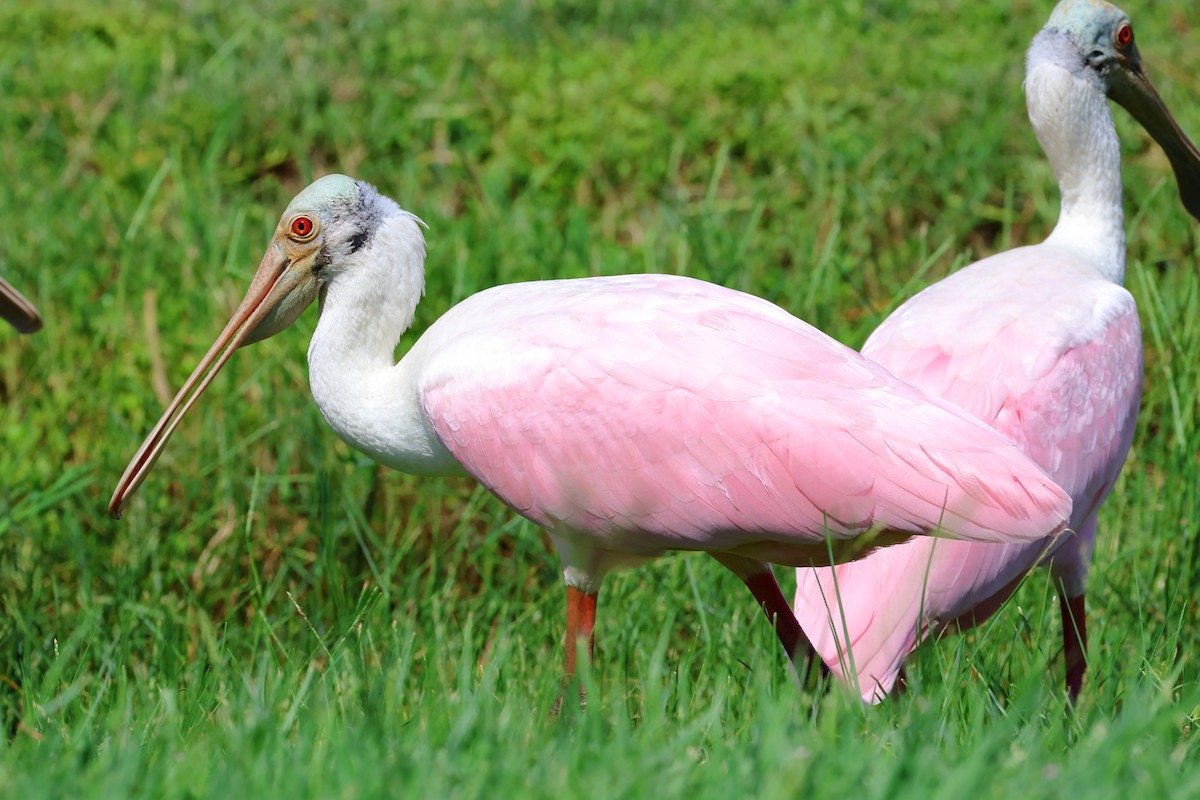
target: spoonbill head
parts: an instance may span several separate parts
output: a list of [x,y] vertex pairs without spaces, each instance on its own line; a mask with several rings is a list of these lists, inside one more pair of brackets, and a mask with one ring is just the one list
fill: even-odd
[[1065,0],[1055,7],[1047,24],[1033,41],[1028,55],[1031,64],[1041,61],[1052,63],[1084,79],[1098,83],[1103,93],[1126,109],[1157,142],[1169,159],[1175,174],[1182,203],[1192,216],[1200,219],[1200,150],[1183,132],[1150,80],[1139,52],[1132,23],[1128,15],[1118,7],[1102,0]]
[[13,326],[18,332],[26,334],[33,333],[41,329],[42,325],[42,320],[36,308],[12,286],[4,280],[0,278],[0,317]]
[[1116,482],[1133,438],[1143,378],[1143,350],[1135,299],[1122,286],[1126,259],[1119,142],[1107,96],[1130,110],[1170,156],[1185,208],[1197,217],[1200,165],[1197,149],[1180,130],[1146,75],[1128,16],[1111,4],[1090,0],[1060,2],[1027,51],[1025,90],[1030,121],[1057,177],[1061,195],[1059,222],[1044,242],[992,255],[934,284],[901,305],[869,338],[862,352],[906,380],[971,412],[1013,440],[1073,496],[1072,535],[1061,537],[1048,548],[1016,544],[991,547],[962,542],[915,540],[833,569],[799,570],[795,610],[804,629],[834,671],[856,681],[865,700],[876,700],[894,688],[906,656],[928,635],[971,627],[994,613],[1033,566],[1048,565],[1060,598],[1068,696],[1078,697],[1086,667],[1085,587],[1097,525],[1097,512]]
[[343,175],[332,175],[313,183],[294,198],[283,214],[242,302],[132,459],[114,492],[109,508],[110,514],[119,519],[126,498],[135,492],[153,466],[180,421],[237,348],[266,339],[289,327],[319,295],[323,279],[326,284],[335,272],[353,268],[356,256],[378,225],[378,213],[366,203],[356,181]]
[[312,394],[325,419],[343,440],[386,465],[417,475],[472,475],[511,508],[546,529],[561,556],[567,589],[567,673],[573,672],[576,640],[591,641],[599,585],[609,570],[637,565],[671,550],[706,551],[741,578],[771,618],[789,657],[807,659],[811,651],[766,562],[800,565],[854,557],[871,547],[929,533],[991,542],[1040,541],[1061,531],[1072,503],[1062,490],[1000,434],[949,404],[927,396],[765,300],[696,280],[670,275],[639,275],[509,284],[474,294],[444,314],[396,364],[394,350],[423,292],[425,247],[420,221],[369,185],[345,176],[327,176],[301,192],[283,214],[244,300],[132,460],[109,502],[115,517],[155,462],[176,426],[236,348],[286,329],[315,297],[321,313],[308,352]]

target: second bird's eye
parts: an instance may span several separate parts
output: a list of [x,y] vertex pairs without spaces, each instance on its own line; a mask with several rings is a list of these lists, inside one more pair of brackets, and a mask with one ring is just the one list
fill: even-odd
[[1133,39],[1133,32],[1130,23],[1125,23],[1117,30],[1114,36],[1115,41],[1118,48],[1123,49],[1129,45]]
[[293,219],[290,226],[290,232],[294,238],[301,240],[307,240],[314,234],[316,226],[312,219],[308,216],[300,215]]

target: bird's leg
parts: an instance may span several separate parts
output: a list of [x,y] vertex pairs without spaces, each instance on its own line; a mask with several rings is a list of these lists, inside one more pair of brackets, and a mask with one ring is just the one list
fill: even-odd
[[724,553],[712,553],[713,557],[740,578],[753,595],[772,624],[787,656],[800,674],[801,681],[806,687],[812,685],[814,676],[823,682],[830,674],[827,666],[818,655],[802,629],[782,592],[770,564]]
[[567,584],[567,622],[565,648],[565,675],[568,682],[574,678],[579,640],[586,640],[588,661],[590,662],[594,654],[594,630],[598,593],[589,593]]
[[1096,536],[1096,518],[1092,516],[1082,524],[1076,532],[1068,537],[1053,554],[1050,565],[1055,587],[1059,598],[1063,632],[1063,647],[1066,688],[1069,702],[1073,707],[1080,693],[1087,668],[1086,661],[1087,642],[1085,600],[1087,575]]
[[1070,597],[1060,588],[1059,594],[1063,631],[1066,686],[1070,703],[1074,705],[1081,691],[1084,675],[1087,669],[1086,658],[1087,643],[1085,613],[1085,595],[1081,594],[1075,597]]
[[[569,584],[566,588],[567,596],[567,620],[564,657],[565,665],[564,688],[574,679],[577,663],[577,654],[581,640],[585,640],[587,647],[587,657],[590,664],[594,654],[594,629],[598,592],[587,592]],[[561,693],[554,702],[551,713],[553,718],[557,718],[561,711],[563,699]],[[582,684],[579,688],[579,700],[581,707],[586,706],[586,693]]]

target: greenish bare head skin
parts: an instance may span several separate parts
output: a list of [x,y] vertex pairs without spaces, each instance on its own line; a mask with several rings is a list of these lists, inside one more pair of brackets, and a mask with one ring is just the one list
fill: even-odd
[[345,205],[353,203],[360,195],[362,191],[360,182],[348,176],[340,174],[332,174],[317,179],[294,197],[284,212],[285,217],[300,211],[320,213],[336,205]]
[[1129,16],[1118,7],[1102,0],[1063,0],[1054,9],[1045,27],[1033,40],[1028,55],[1029,69],[1041,64],[1053,63],[1092,83],[1131,114],[1161,146],[1173,166],[1182,203],[1193,217],[1200,219],[1200,151],[1184,133],[1163,102],[1149,78],[1143,65]]
[[1110,57],[1115,57],[1113,34],[1122,24],[1131,22],[1128,15],[1118,7],[1102,0],[1064,0],[1054,8],[1046,25],[1047,29],[1056,29],[1069,34],[1085,55],[1095,52],[1103,53]]
[[242,346],[266,339],[289,327],[318,296],[322,283],[328,281],[330,272],[364,247],[371,239],[391,201],[384,198],[370,185],[345,175],[333,174],[318,179],[303,190],[291,201],[282,215],[267,252],[267,257],[273,257],[287,266],[270,298],[270,309],[241,342]]

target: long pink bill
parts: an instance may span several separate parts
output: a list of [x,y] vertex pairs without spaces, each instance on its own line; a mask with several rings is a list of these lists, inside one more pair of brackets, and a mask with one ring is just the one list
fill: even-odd
[[265,255],[244,298],[228,323],[163,414],[130,462],[118,483],[108,506],[109,514],[118,520],[126,501],[140,485],[157,460],[181,420],[192,407],[234,352],[287,292],[285,276],[291,263],[280,247],[272,245]]
[[37,309],[13,287],[4,280],[0,278],[0,316],[14,327],[19,333],[26,334],[33,333],[41,329],[43,323]]

